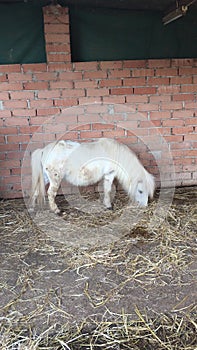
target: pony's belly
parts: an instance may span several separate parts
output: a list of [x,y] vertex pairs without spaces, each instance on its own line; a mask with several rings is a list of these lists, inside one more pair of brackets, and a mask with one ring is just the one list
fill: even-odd
[[65,180],[72,184],[76,186],[86,186],[94,184],[98,182],[102,179],[103,175],[101,169],[95,169],[97,168],[91,169],[90,169],[87,167],[81,167],[81,168],[75,171],[74,170],[66,171],[65,178]]

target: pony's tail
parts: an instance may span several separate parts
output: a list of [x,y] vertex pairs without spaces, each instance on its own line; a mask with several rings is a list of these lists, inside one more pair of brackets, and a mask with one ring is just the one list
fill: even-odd
[[30,205],[31,205],[33,209],[35,205],[35,201],[37,200],[39,206],[42,207],[45,201],[45,185],[43,173],[43,169],[41,160],[42,156],[42,149],[36,149],[32,154],[31,160],[32,180],[32,188],[31,192]]

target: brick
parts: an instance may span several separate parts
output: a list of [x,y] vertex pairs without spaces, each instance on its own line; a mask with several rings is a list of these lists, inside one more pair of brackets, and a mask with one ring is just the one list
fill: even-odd
[[[101,96],[90,96],[92,97],[88,96],[90,97],[79,97],[78,99],[79,105],[81,105],[89,103],[97,103],[101,102]],[[105,98],[104,96],[103,99]]]
[[47,116],[47,115],[49,116],[54,115],[60,113],[60,109],[55,107],[51,108],[47,108],[37,109],[37,116]]
[[28,82],[24,83],[24,89],[27,90],[44,90],[48,88],[48,82],[42,81],[34,82],[33,80],[32,82]]
[[58,44],[60,43],[52,43],[50,44],[46,44],[46,52],[49,53],[66,53],[71,51],[70,48],[70,44],[68,43],[63,44],[65,43]]
[[[163,127],[159,129],[159,133],[164,136],[169,135],[171,135],[171,128],[169,127],[165,127],[161,126]],[[162,120],[161,123],[162,125]],[[154,124],[154,121],[153,122]]]
[[82,80],[82,73],[80,72],[72,72],[66,71],[68,72],[60,72],[59,76],[59,80]]
[[177,94],[176,96],[176,94],[172,96],[172,100],[175,101],[181,101],[179,100],[184,101],[193,100],[195,99],[195,95],[193,94],[186,94],[181,93]]
[[7,118],[11,117],[11,111],[9,110],[1,110],[0,113],[0,118]]
[[23,125],[21,126],[28,125],[29,125],[29,121],[27,117],[26,116],[24,117],[18,117],[16,118],[12,116],[13,117],[7,118],[6,119],[4,123],[5,128],[6,127],[13,126],[18,126]]
[[0,72],[4,73],[15,72],[20,72],[21,70],[21,65],[19,64],[12,64],[10,65],[0,65]]
[[152,111],[158,111],[159,109],[159,105],[155,104],[146,103],[144,104],[138,104],[137,110],[140,112],[143,111],[147,111],[145,112]]
[[175,94],[180,92],[180,86],[178,85],[173,85],[165,86],[161,85],[163,86],[158,86],[157,90],[158,94]]
[[159,86],[160,85],[169,85],[170,81],[170,78],[164,77],[148,77],[147,81],[147,85]]
[[[93,88],[97,88],[99,86],[102,87],[100,83],[98,86],[98,83],[96,80],[85,80],[81,81],[74,81],[74,88],[78,89]],[[105,81],[108,82],[108,80]]]
[[154,87],[135,87],[134,90],[134,94],[155,94],[156,92],[156,88]]
[[186,58],[187,59],[171,59],[171,65],[174,66],[179,66],[177,67],[182,66],[192,66],[194,62],[194,59],[190,59]]
[[55,62],[48,62],[48,71],[51,72],[57,72],[57,71],[59,72],[69,70],[71,70],[73,66],[73,64],[71,63],[65,62],[63,63],[59,62],[61,63]]
[[197,67],[180,67],[179,70],[179,75],[197,75]]
[[7,135],[16,134],[17,134],[18,130],[19,129],[15,126],[7,126],[2,128],[1,129],[1,134]]
[[179,126],[184,126],[184,120],[180,119],[176,119],[172,118],[174,119],[167,119],[163,120],[163,126],[168,126],[172,127]]
[[110,94],[113,95],[129,95],[134,93],[134,89],[132,88],[125,88],[121,87],[123,88],[114,88],[110,89]]
[[124,129],[120,129],[116,130],[104,130],[103,133],[103,137],[113,138],[125,136],[126,134]]
[[45,33],[69,33],[69,24],[63,23],[60,23],[56,24],[45,24],[44,29],[45,29]]
[[1,91],[9,91],[22,90],[22,86],[23,87],[21,82],[11,83],[7,82],[3,82],[2,84],[1,82]]
[[89,88],[88,87],[86,91],[87,97],[91,96],[89,97],[94,96],[104,96],[109,95],[109,89],[105,88],[93,89]]
[[129,103],[133,104],[140,103],[147,103],[149,102],[148,97],[147,95],[130,95],[126,96],[126,102]]
[[[177,142],[182,142],[183,140],[183,136],[181,135],[169,135],[171,136],[166,135],[165,137],[166,141],[170,143]],[[182,155],[182,152],[178,152],[181,153],[178,155]],[[172,155],[175,156],[174,153],[174,151]]]
[[4,100],[9,100],[9,93],[7,92],[0,92],[0,100],[6,101]]
[[194,125],[192,126],[197,125],[197,116],[189,118],[187,117],[185,120],[185,125]]
[[109,129],[112,130],[116,127],[112,124],[100,123],[96,123],[92,124],[92,129],[95,130],[105,130]]
[[65,99],[55,99],[54,101],[54,105],[57,107],[68,107],[73,106],[78,104],[78,102],[77,98],[69,98]]
[[8,78],[9,82],[16,82],[25,81],[23,82],[27,81],[31,81],[32,79],[32,74],[28,73],[26,74],[21,72],[19,73],[8,73]]
[[148,67],[151,68],[156,68],[160,67],[163,68],[170,67],[171,63],[171,60],[169,59],[150,59],[146,62],[148,63]]
[[123,62],[121,61],[101,61],[100,64],[100,68],[101,70],[106,69],[122,69],[123,67]]
[[49,121],[48,120],[51,118],[48,115],[48,114],[44,115],[40,115],[36,117],[31,117],[30,120],[31,125],[37,126],[37,127],[41,126],[45,123]]
[[57,80],[57,74],[58,76],[57,72],[35,72],[37,73],[33,73],[33,79],[36,81],[46,81]]
[[99,138],[103,136],[102,131],[98,130],[99,131],[81,131],[80,134],[80,138],[85,139]]
[[192,84],[192,76],[173,76],[175,77],[170,77],[170,84],[182,84],[180,85],[187,84]]
[[171,101],[167,103],[165,102],[161,102],[160,107],[161,105],[161,110],[182,110],[183,106],[183,105],[182,101],[173,102],[173,100],[171,103]]
[[85,108],[85,113],[87,114],[91,114],[96,113],[96,114],[100,113],[98,114],[107,113],[108,111],[108,106],[104,104],[105,105],[95,104],[89,104],[91,105],[87,105]]
[[96,71],[98,68],[98,62],[75,62],[74,65],[74,70],[77,71],[93,71],[91,70]]
[[85,79],[103,79],[107,78],[107,71],[85,71],[83,77]]
[[132,69],[132,77],[143,77],[154,76],[154,69],[150,69],[148,68],[146,69]]
[[115,104],[119,104],[119,103],[121,104],[126,102],[125,100],[125,96],[123,95],[110,95],[108,96],[103,96],[102,100],[103,100],[104,103]]
[[7,78],[5,74],[0,73],[0,84],[2,82],[6,82],[7,80]]
[[10,94],[10,98],[14,100],[20,100],[24,99],[25,100],[29,100],[34,99],[34,92],[28,91],[11,91]]
[[63,81],[51,81],[49,82],[50,88],[51,89],[73,89],[73,85],[72,81],[65,81],[61,80]]
[[62,133],[63,134],[67,132],[68,131],[67,126],[66,119],[64,122],[60,122],[57,124],[44,124],[43,127],[43,133],[48,133],[46,134],[54,133],[52,134],[60,133],[58,134]]
[[4,101],[4,107],[10,109],[25,108],[27,108],[27,101],[23,100],[7,100],[9,101]]
[[146,66],[147,62],[146,60],[126,60],[124,61],[123,62],[123,68],[144,68]]
[[194,149],[190,150],[185,151],[184,155],[185,153],[185,156],[191,157],[189,156],[196,157],[197,155],[197,149]]
[[118,70],[118,69],[116,70],[110,70],[108,71],[108,75],[110,79],[113,78],[111,79],[118,78],[124,78],[131,77],[131,71],[128,69]]
[[61,34],[55,33],[46,33],[45,35],[45,39],[46,43],[54,43],[52,42],[61,43],[69,43],[70,41],[70,35],[67,33],[59,33]]
[[23,72],[26,73],[31,72],[29,73],[34,72],[42,72],[47,71],[47,67],[46,63],[34,63],[36,64],[32,63],[34,64],[23,64],[22,67]]
[[172,134],[176,135],[180,134],[184,135],[188,133],[191,133],[193,130],[193,128],[188,126],[189,127],[173,127],[172,130]]
[[[23,154],[19,151],[14,151],[16,152],[10,151],[12,152],[7,152],[6,157],[9,161],[9,159],[13,160],[11,159],[18,160],[22,160],[23,158]],[[20,169],[16,169],[18,170],[18,174],[22,173],[21,172],[21,169],[19,168]],[[14,175],[13,172],[12,175]],[[15,173],[16,175],[16,170]]]
[[197,110],[197,101],[193,102],[187,102],[189,101],[185,102],[185,109],[193,109]]
[[71,56],[69,52],[64,52],[66,53],[48,53],[47,56],[47,61],[50,62],[61,62],[59,63],[64,62],[62,63],[66,62],[70,62],[71,60]]
[[[184,137],[184,139],[186,142],[197,141],[197,133],[192,133],[194,134],[186,134]],[[196,168],[196,165],[195,166]]]
[[188,93],[192,92],[196,93],[197,89],[197,84],[193,84],[189,85],[181,85],[181,89],[180,92],[183,93]]
[[99,115],[97,114],[88,115],[84,114],[85,115],[79,115],[78,118],[78,123],[88,123],[86,124],[93,123],[100,123],[101,121],[101,119]]
[[155,70],[157,71],[156,72],[155,75],[158,76],[162,76],[166,77],[169,76],[169,77],[173,76],[177,76],[178,74],[178,69],[176,68],[159,68]]
[[192,110],[174,110],[173,113],[173,117],[176,118],[185,118],[189,117],[189,118],[193,116],[194,111]]
[[169,101],[170,103],[171,99],[171,95],[153,95],[149,97],[149,102],[151,103],[155,103],[160,104],[162,102],[167,102]]
[[121,87],[122,85],[122,79],[116,78],[118,79],[104,79],[99,82],[99,86],[102,87]]
[[35,116],[36,114],[36,110],[34,109],[29,109],[25,108],[27,109],[13,109],[12,112],[13,117],[26,117]]
[[82,130],[89,130],[94,129],[94,125],[100,125],[98,123],[91,125],[92,124],[87,124],[81,125],[81,124],[75,127],[73,127],[73,130],[81,131]]
[[45,90],[41,91],[43,90],[37,92],[37,98],[40,99],[46,99],[44,98],[48,99],[59,98],[61,97],[61,93],[60,90],[55,90],[55,89],[53,90]]
[[24,126],[22,123],[20,127],[19,125],[18,132],[20,134],[30,134],[30,135],[34,133],[38,130],[38,127],[36,126],[28,126],[30,125]]
[[65,98],[76,97],[81,97],[85,96],[85,90],[83,89],[66,89],[62,91],[62,96],[63,98],[67,97]]
[[21,135],[8,135],[8,143],[28,143],[30,140],[30,135],[25,135],[19,134]]
[[126,86],[142,86],[146,85],[146,82],[145,77],[139,77],[135,78],[131,77],[129,78],[124,78],[123,81],[123,85]]
[[5,139],[3,135],[0,135],[0,143],[3,144],[5,143]]
[[53,100],[51,99],[41,99],[37,100],[31,100],[30,103],[31,108],[40,108],[53,107]]

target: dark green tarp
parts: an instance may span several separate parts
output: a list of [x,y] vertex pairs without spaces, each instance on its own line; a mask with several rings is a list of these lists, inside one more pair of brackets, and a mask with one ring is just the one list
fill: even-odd
[[[184,58],[197,57],[197,12],[189,10],[186,16],[166,26],[162,25],[162,15],[160,12],[144,11],[130,11],[113,9],[89,8],[77,7],[70,7],[71,48],[73,61],[87,61],[110,60],[162,58]],[[46,62],[43,16],[42,9],[43,4],[39,3],[22,2],[20,3],[0,4],[0,64],[23,63],[35,63]]]
[[132,11],[108,9],[99,9],[72,7],[70,11],[71,40],[72,48],[72,61],[79,61],[111,60],[134,59],[169,58],[182,58],[197,57],[197,13],[189,10],[186,16],[179,19],[165,26],[162,24],[162,13],[157,11],[156,12],[148,11]]
[[42,8],[41,6],[32,5],[25,3],[12,4],[14,3],[6,4],[0,4],[0,64],[25,63],[37,63],[46,62],[43,19]]

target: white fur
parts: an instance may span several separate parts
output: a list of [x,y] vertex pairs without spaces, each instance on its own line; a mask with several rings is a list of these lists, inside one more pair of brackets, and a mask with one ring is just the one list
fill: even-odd
[[148,205],[148,197],[153,197],[155,184],[153,176],[146,171],[136,156],[126,145],[119,143],[113,139],[102,138],[92,142],[81,143],[63,140],[49,144],[45,148],[34,151],[32,155],[32,207],[34,207],[36,199],[39,198],[39,204],[43,204],[45,193],[45,185],[49,182],[48,197],[51,210],[57,213],[60,212],[55,203],[55,197],[61,182],[63,178],[73,185],[80,186],[85,186],[97,183],[102,179],[104,183],[104,206],[111,208],[110,196],[111,188],[114,178],[118,180],[129,197],[142,206]]

